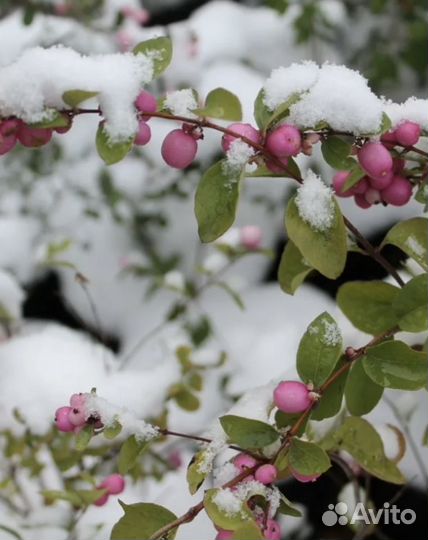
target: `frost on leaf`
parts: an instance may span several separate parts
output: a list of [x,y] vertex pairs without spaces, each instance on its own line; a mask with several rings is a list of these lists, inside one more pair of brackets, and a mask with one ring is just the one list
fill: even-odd
[[324,184],[320,178],[310,169],[307,173],[303,183],[298,190],[295,201],[298,211],[300,217],[314,229],[321,232],[326,231],[332,226],[334,218],[334,205],[332,195],[332,190]]

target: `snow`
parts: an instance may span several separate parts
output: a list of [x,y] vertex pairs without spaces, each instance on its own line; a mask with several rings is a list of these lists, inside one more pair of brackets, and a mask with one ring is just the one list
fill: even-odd
[[384,111],[388,116],[392,123],[392,128],[396,127],[404,121],[411,121],[419,124],[426,133],[428,130],[428,99],[419,99],[415,97],[411,97],[401,104],[390,101],[386,101],[384,105]]
[[324,232],[331,228],[334,220],[334,206],[332,190],[323,183],[320,177],[315,174],[311,169],[305,175],[303,184],[298,189],[295,201],[300,217],[314,229],[317,231]]
[[282,67],[274,70],[264,86],[265,97],[264,102],[269,109],[273,110],[286,101],[294,94],[303,92],[298,102],[291,106],[289,116],[285,118],[285,122],[294,124],[301,128],[314,128],[319,124],[325,122],[334,130],[351,132],[356,135],[367,134],[374,134],[379,130],[382,117],[383,105],[381,100],[371,91],[365,78],[358,72],[344,66],[325,63],[320,68],[312,62],[306,62],[301,64],[293,64],[289,67]]
[[220,435],[219,437],[215,438],[209,443],[205,447],[203,451],[203,457],[199,463],[197,468],[199,472],[203,474],[208,473],[213,469],[213,463],[215,458],[226,448],[227,448],[226,437],[225,435]]
[[195,118],[198,116],[191,111],[199,107],[193,91],[190,87],[185,89],[179,90],[171,92],[168,92],[164,101],[164,107],[170,111],[173,115],[180,116],[184,116],[190,118]]
[[325,345],[330,346],[334,346],[340,343],[342,338],[341,337],[341,333],[336,323],[334,322],[330,322],[323,318],[322,323],[324,327],[324,332],[321,338],[321,340]]
[[406,240],[405,244],[413,253],[419,257],[424,257],[426,252],[424,246],[419,243],[417,239],[410,235]]
[[242,501],[236,492],[231,491],[228,487],[223,489],[219,489],[217,493],[213,496],[213,502],[215,503],[219,510],[223,512],[226,516],[230,517],[241,513],[242,509]]
[[176,290],[183,291],[185,287],[185,278],[182,272],[175,270],[171,270],[164,275],[164,282],[165,286],[169,287]]
[[238,172],[242,170],[252,156],[254,156],[255,152],[254,148],[249,145],[239,138],[232,141],[226,154],[226,158],[225,167],[226,171],[234,172]]
[[98,92],[97,100],[106,120],[106,130],[112,141],[127,139],[135,134],[138,125],[133,104],[142,86],[150,82],[153,76],[153,62],[149,57],[143,54],[134,55],[130,53],[84,56],[69,48],[58,46],[47,49],[37,47],[26,51],[13,63],[1,69],[0,76],[0,116],[14,115],[29,123],[41,121],[48,116],[46,110],[50,108],[59,109],[66,107],[62,99],[63,92],[75,89]]

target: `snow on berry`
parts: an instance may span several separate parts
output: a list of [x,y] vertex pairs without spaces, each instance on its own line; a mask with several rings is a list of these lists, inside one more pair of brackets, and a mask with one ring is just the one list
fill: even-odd
[[178,90],[172,92],[168,92],[165,98],[164,103],[164,107],[170,111],[173,115],[180,116],[185,116],[189,118],[195,118],[198,116],[191,111],[199,107],[193,90],[189,88],[186,89]]
[[255,153],[254,148],[250,146],[241,139],[236,139],[230,143],[229,147],[226,154],[225,169],[232,172],[238,171],[244,167],[250,159]]
[[334,218],[334,204],[332,194],[332,190],[323,183],[320,177],[315,174],[311,169],[307,171],[303,184],[299,187],[295,201],[300,217],[314,229],[322,232],[327,230],[332,226]]
[[145,54],[135,55],[131,53],[84,56],[69,48],[57,46],[46,49],[39,47],[27,50],[13,63],[1,69],[0,84],[0,117],[16,116],[28,123],[40,122],[49,118],[49,109],[62,109],[66,105],[62,98],[64,92],[76,89],[98,93],[96,99],[100,105],[106,120],[106,130],[112,141],[124,140],[134,135],[137,129],[137,122],[135,113],[134,102],[142,87],[153,79],[153,60]]

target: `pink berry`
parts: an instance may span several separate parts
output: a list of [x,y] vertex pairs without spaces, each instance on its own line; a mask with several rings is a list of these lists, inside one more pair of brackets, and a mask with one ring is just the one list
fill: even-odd
[[379,190],[385,189],[387,187],[391,184],[394,174],[392,170],[382,177],[372,178],[369,177],[369,182],[372,188]]
[[86,399],[85,394],[81,393],[77,393],[79,394],[74,394],[71,396],[69,401],[72,408],[80,408],[84,406],[85,404]]
[[251,250],[258,250],[261,246],[262,234],[261,229],[257,226],[248,225],[241,228],[240,233],[240,242],[246,249]]
[[382,199],[381,192],[380,194],[379,190],[373,188],[369,188],[364,195],[365,198],[368,203],[372,205],[373,204],[378,204]]
[[219,528],[218,533],[215,538],[217,539],[215,540],[229,540],[233,538],[234,534],[234,532],[232,531],[221,529],[220,530]]
[[360,194],[356,194],[354,197],[355,203],[360,207],[364,209],[367,209],[371,207],[371,204],[366,200],[365,196]]
[[358,159],[360,164],[370,177],[375,178],[386,176],[392,169],[393,163],[391,155],[385,146],[379,142],[368,142],[358,152]]
[[137,134],[133,142],[137,145],[141,145],[141,146],[145,145],[150,141],[151,137],[151,130],[149,125],[143,120],[139,121],[139,126]]
[[304,411],[310,407],[312,403],[309,394],[309,390],[302,382],[296,381],[283,381],[274,389],[274,403],[280,410],[286,413],[299,413]]
[[270,464],[266,464],[261,466],[256,470],[255,475],[255,479],[259,482],[266,485],[273,483],[277,478],[278,473],[276,467]]
[[402,206],[406,204],[410,199],[412,194],[412,185],[409,180],[399,175],[393,177],[393,179],[391,183],[386,189],[382,190],[381,194],[383,201],[392,205],[397,206]]
[[18,130],[17,137],[20,142],[23,146],[30,147],[39,147],[44,145],[48,143],[52,136],[52,130],[45,128],[32,128],[25,124],[26,123],[21,123]]
[[[102,506],[106,504],[108,500],[109,496],[109,494],[107,493],[103,495],[98,499],[94,502],[95,507],[96,506]],[[100,486],[97,488],[99,489],[102,487]]]
[[298,154],[302,147],[302,139],[300,131],[295,126],[284,124],[276,129],[267,136],[266,143],[266,149],[275,156],[282,157],[294,156]]
[[85,424],[86,422],[86,414],[83,408],[72,408],[69,414],[69,419],[73,426],[81,426]]
[[291,468],[291,472],[294,478],[300,482],[305,483],[311,482],[315,482],[319,477],[320,476],[319,474],[307,475],[303,475],[292,469]]
[[[227,129],[250,140],[251,141],[256,144],[260,144],[261,140],[260,132],[256,129],[250,124],[246,123],[236,123],[229,125]],[[224,134],[222,140],[222,147],[225,152],[229,151],[230,146],[238,137],[228,134]]]
[[189,166],[193,161],[197,152],[197,143],[193,137],[185,133],[181,129],[177,129],[170,132],[164,139],[161,150],[162,156],[166,163],[173,168],[183,169]]
[[[136,98],[135,104],[136,108],[141,112],[148,113],[152,113],[156,112],[157,108],[157,101],[155,97],[150,93],[144,90]],[[150,114],[147,114],[142,117],[143,120],[147,120],[150,118]]]
[[282,166],[281,166],[271,160],[266,160],[265,163],[266,167],[271,171],[276,174],[283,174],[286,169],[288,166],[288,158],[277,158],[276,161],[278,161],[284,165]]
[[354,194],[352,188],[348,190],[344,191],[343,190],[344,185],[350,174],[348,171],[339,171],[334,175],[332,184],[335,192],[337,196],[342,197],[350,197]]
[[370,186],[369,183],[368,178],[364,177],[355,185],[351,188],[353,193],[355,194],[359,194],[361,195],[365,193]]
[[53,130],[59,134],[64,134],[68,132],[71,129],[72,125],[72,118],[70,117],[66,114],[62,114],[62,116],[67,123],[66,125],[62,127],[57,127]]
[[250,469],[256,466],[257,462],[255,458],[246,454],[242,453],[240,453],[234,458],[233,462],[236,467],[242,472],[248,469]]
[[281,531],[278,522],[272,519],[268,519],[266,523],[266,527],[264,531],[264,538],[268,540],[280,540],[281,538]]
[[64,406],[57,409],[55,415],[55,422],[58,429],[63,432],[72,432],[75,426],[71,423],[69,419],[69,415],[72,410],[71,407]]
[[391,131],[382,135],[381,138],[382,143],[389,149],[393,148],[397,143],[396,135],[396,131]]
[[112,495],[120,494],[124,490],[125,486],[125,481],[123,476],[119,474],[113,474],[104,479],[104,480],[100,485],[101,488],[107,489],[108,493]]
[[421,129],[420,125],[414,122],[406,121],[397,127],[395,131],[396,141],[397,139],[398,143],[404,146],[412,146],[418,143],[421,133]]
[[3,121],[0,125],[0,155],[6,154],[15,147],[17,138],[16,133],[18,125],[18,122],[12,119]]

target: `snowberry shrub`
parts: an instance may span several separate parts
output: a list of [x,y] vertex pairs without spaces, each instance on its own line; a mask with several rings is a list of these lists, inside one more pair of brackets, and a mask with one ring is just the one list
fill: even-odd
[[[195,213],[201,242],[212,242],[229,263],[252,251],[262,252],[260,229],[243,227],[234,246],[220,242],[235,221],[240,192],[247,175],[292,180],[298,188],[286,205],[285,225],[288,239],[277,276],[282,290],[293,295],[309,273],[317,272],[332,280],[342,275],[349,251],[358,249],[381,265],[395,285],[381,281],[344,283],[339,289],[336,303],[355,328],[372,336],[362,347],[344,344],[339,324],[325,311],[303,329],[295,360],[299,380],[278,381],[246,394],[215,422],[210,433],[201,436],[178,432],[168,425],[167,404],[163,414],[149,422],[117,404],[109,403],[94,391],[71,395],[70,406],[60,406],[56,411],[52,438],[57,446],[55,456],[63,469],[86,466],[79,477],[67,476],[63,490],[43,490],[46,501],[66,500],[73,510],[112,504],[111,496],[124,492],[128,479],[137,480],[169,436],[201,444],[188,465],[186,480],[192,496],[201,490],[201,500],[179,517],[163,506],[146,501],[132,504],[121,502],[124,513],[112,530],[111,540],[139,538],[166,539],[204,510],[218,531],[217,538],[280,539],[279,514],[300,514],[277,487],[278,479],[294,479],[303,483],[313,482],[330,469],[333,460],[343,464],[344,451],[353,465],[384,481],[401,484],[406,481],[395,460],[388,458],[377,430],[365,417],[376,406],[386,388],[415,391],[425,387],[427,371],[421,332],[427,331],[427,316],[421,300],[426,298],[427,277],[425,272],[406,279],[385,259],[381,248],[388,243],[397,246],[426,272],[427,220],[419,216],[397,223],[388,233],[379,248],[372,245],[343,213],[337,199],[353,196],[357,205],[365,209],[379,203],[400,206],[408,203],[414,192],[416,201],[425,203],[428,154],[420,142],[427,142],[426,102],[412,99],[400,105],[384,102],[369,89],[364,78],[342,66],[301,64],[275,70],[257,96],[254,107],[255,125],[243,123],[240,99],[224,88],[215,88],[202,101],[193,89],[185,89],[157,98],[143,88],[168,67],[172,52],[168,38],[157,38],[136,46],[133,52],[120,59],[124,78],[111,79],[109,70],[118,66],[116,57],[107,55],[103,63],[60,49],[37,51],[42,66],[28,64],[34,72],[34,108],[22,109],[13,100],[0,103],[0,154],[12,152],[17,140],[24,146],[35,147],[49,143],[53,132],[66,134],[76,115],[101,115],[96,138],[96,150],[108,166],[121,161],[134,147],[151,143],[150,117],[183,125],[167,134],[160,151],[168,167],[184,169],[193,163],[206,130],[221,132],[224,157],[203,173],[195,194]],[[205,367],[193,362],[187,345],[176,350],[183,380],[171,386],[165,401],[172,400],[188,412],[198,408]],[[176,321],[198,297],[200,289],[189,286],[168,268],[163,281],[182,296],[167,320]],[[326,182],[311,170],[302,172],[293,157],[310,155],[317,144],[326,163],[332,167],[332,182]],[[74,59],[76,70],[66,73],[67,88],[49,85],[45,64],[65,54]],[[78,89],[92,87],[80,74],[95,71],[100,75],[96,92]],[[322,438],[314,427],[328,417],[334,427]],[[398,336],[401,331],[415,334],[417,346],[411,348]],[[240,296],[225,282],[220,284],[241,307]],[[117,202],[117,192],[105,181],[106,192]],[[82,106],[88,98],[99,101],[96,109]],[[159,463],[169,472],[171,461],[160,456]],[[64,447],[70,454],[71,465],[64,463]],[[62,65],[58,65],[57,79],[62,81]],[[81,482],[87,482],[91,489],[82,489]],[[334,95],[326,99],[325,87]],[[123,103],[117,103],[117,95],[123,95]],[[211,280],[216,273],[205,270]]]

